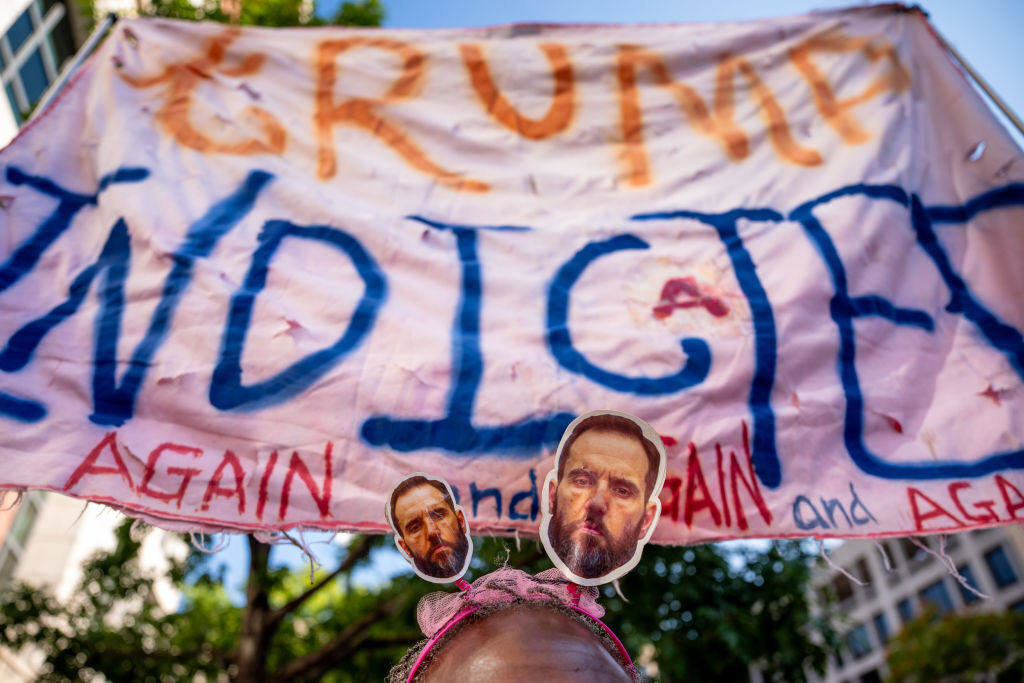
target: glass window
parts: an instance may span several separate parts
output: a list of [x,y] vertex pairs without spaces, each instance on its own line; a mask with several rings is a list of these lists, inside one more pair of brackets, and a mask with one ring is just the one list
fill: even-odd
[[919,596],[923,604],[934,608],[941,614],[945,614],[953,611],[953,605],[951,596],[943,580],[939,579],[926,587],[920,591]]
[[836,595],[837,602],[842,603],[852,597],[853,593],[853,589],[852,584],[848,578],[842,574],[837,574],[833,580],[833,585]]
[[854,568],[853,575],[861,581],[870,584],[872,581],[872,576],[865,558],[861,557],[856,561]]
[[905,624],[913,620],[914,616],[914,608],[910,598],[906,598],[897,603],[897,610],[904,624]]
[[859,679],[859,683],[881,683],[881,679],[880,675],[877,670],[873,669],[861,675]]
[[0,552],[0,587],[6,586],[13,577],[18,558],[13,553],[7,552]]
[[[965,564],[956,568],[958,573],[966,580],[967,584],[976,590],[980,591],[976,578],[970,565]],[[970,604],[980,600],[979,596],[962,585],[958,583],[960,594],[965,604]]]
[[19,71],[20,76],[29,104],[33,105],[39,101],[49,84],[43,60],[39,50],[33,51]]
[[1017,577],[1014,571],[1009,558],[1003,546],[1000,545],[985,553],[984,558],[990,572],[996,585],[1001,588],[1012,584],[1017,581]]
[[6,34],[12,54],[16,54],[19,48],[28,38],[32,34],[33,27],[29,9],[26,9],[11,26],[8,30]]
[[1024,599],[1015,602],[1009,606],[1009,610],[1015,612],[1024,613]]
[[39,512],[40,500],[39,495],[34,492],[27,492],[22,500],[15,515],[8,533],[0,545],[0,587],[6,585],[12,578]]
[[[914,568],[928,557],[928,553],[908,538],[904,537],[899,540],[900,546],[904,556],[911,567]],[[923,538],[917,538],[918,542],[924,544],[928,542]]]
[[884,613],[879,612],[873,616],[872,620],[879,642],[883,645],[887,643],[890,637],[890,634],[886,618]]
[[27,538],[37,516],[38,510],[36,504],[32,501],[24,498],[12,524],[10,534],[8,541],[13,541],[19,548],[24,547]]
[[854,659],[859,659],[869,654],[872,648],[870,639],[867,630],[863,624],[855,628],[847,634],[847,644]]

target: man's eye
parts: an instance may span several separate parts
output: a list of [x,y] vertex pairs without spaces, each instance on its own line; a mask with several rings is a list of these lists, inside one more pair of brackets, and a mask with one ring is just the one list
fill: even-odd
[[617,487],[615,490],[616,494],[622,497],[630,497],[632,494],[632,490],[627,487]]
[[407,525],[406,530],[409,532],[416,532],[421,528],[421,524],[418,522]]
[[436,510],[431,512],[432,519],[438,520],[443,519],[446,515],[444,510]]
[[581,477],[575,477],[572,481],[574,485],[581,486],[585,486],[589,485],[590,481],[588,477],[579,476]]

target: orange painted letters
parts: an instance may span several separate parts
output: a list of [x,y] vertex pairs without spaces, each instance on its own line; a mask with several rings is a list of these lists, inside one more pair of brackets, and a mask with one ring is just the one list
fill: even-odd
[[506,127],[528,139],[537,140],[547,138],[565,130],[571,125],[575,107],[573,69],[565,46],[549,43],[540,45],[551,66],[554,84],[554,92],[551,105],[543,119],[533,119],[521,115],[499,90],[492,77],[481,47],[473,44],[460,44],[460,52],[474,90],[490,116]]
[[700,133],[719,142],[730,161],[738,162],[750,155],[750,143],[747,135],[734,120],[734,80],[738,72],[744,77],[765,121],[769,138],[779,156],[787,161],[805,166],[817,166],[824,161],[817,151],[800,146],[793,138],[784,113],[771,90],[748,61],[740,57],[726,55],[719,60],[713,105],[710,110],[705,100],[691,86],[674,80],[662,56],[655,52],[631,45],[622,45],[619,49],[617,70],[619,90],[621,128],[624,145],[624,178],[632,186],[643,186],[652,183],[647,152],[644,143],[644,127],[637,84],[637,74],[642,67],[646,69],[656,85],[666,88],[673,96],[688,122]]
[[242,155],[268,154],[281,154],[285,149],[286,134],[282,125],[268,111],[251,105],[245,109],[245,115],[255,120],[262,132],[262,137],[232,142],[216,141],[195,128],[190,120],[195,89],[202,80],[213,81],[215,69],[221,74],[232,77],[255,74],[263,65],[266,56],[258,54],[247,54],[237,66],[220,68],[228,46],[239,36],[239,29],[231,28],[210,39],[205,54],[189,62],[170,64],[157,76],[141,77],[120,73],[121,78],[133,88],[146,88],[161,84],[168,84],[163,104],[154,115],[155,121],[180,144],[200,152]]
[[[886,91],[901,93],[907,90],[910,84],[910,74],[901,63],[893,46],[884,41],[877,41],[868,37],[854,37],[846,36],[837,31],[830,32],[812,37],[790,50],[790,59],[811,88],[816,106],[829,125],[833,127],[847,144],[860,144],[871,138],[870,134],[853,115],[851,109]],[[812,61],[811,57],[814,52],[825,53],[838,53],[861,52],[873,63],[884,59],[888,67],[885,73],[873,81],[859,94],[841,100],[837,99],[827,78]]]
[[[341,39],[324,40],[317,45],[314,127],[316,133],[318,161],[317,172],[321,180],[331,178],[336,172],[336,155],[332,132],[334,125],[343,123],[357,126],[380,139],[417,171],[429,175],[442,184],[456,190],[482,193],[490,188],[486,183],[469,179],[443,168],[429,158],[398,124],[381,116],[375,109],[380,105],[412,97],[420,86],[424,74],[426,57],[419,50],[403,42],[383,37],[353,37]],[[342,53],[355,48],[371,48],[393,52],[403,61],[402,71],[383,95],[375,99],[356,97],[350,98],[340,103],[335,103],[334,90],[338,72],[337,59]]]

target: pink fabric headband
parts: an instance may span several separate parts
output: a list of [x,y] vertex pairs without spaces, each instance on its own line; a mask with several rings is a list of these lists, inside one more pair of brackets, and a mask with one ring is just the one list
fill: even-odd
[[486,605],[513,602],[519,600],[546,601],[558,601],[591,619],[611,638],[628,666],[632,669],[632,662],[624,646],[612,630],[599,619],[606,611],[596,602],[599,594],[597,587],[583,587],[567,581],[557,569],[549,569],[534,576],[520,570],[506,568],[484,575],[469,585],[460,579],[457,583],[462,593],[434,592],[421,598],[417,610],[417,622],[429,641],[418,656],[408,676],[407,683],[411,683],[431,650],[438,640],[458,623]]

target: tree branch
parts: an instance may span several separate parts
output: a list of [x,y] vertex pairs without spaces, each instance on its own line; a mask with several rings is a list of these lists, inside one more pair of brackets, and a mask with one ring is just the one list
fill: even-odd
[[313,674],[320,675],[330,668],[336,662],[346,657],[367,639],[359,639],[360,635],[377,622],[397,612],[401,604],[401,600],[395,599],[383,603],[340,632],[321,648],[300,658],[290,661],[273,678],[274,683],[286,683]]
[[367,556],[372,546],[372,538],[364,535],[354,547],[350,547],[348,555],[338,568],[319,582],[295,598],[281,606],[270,611],[266,621],[266,627],[272,632],[279,624],[283,618],[297,609],[302,604],[338,576],[351,570],[354,565],[361,559]]

